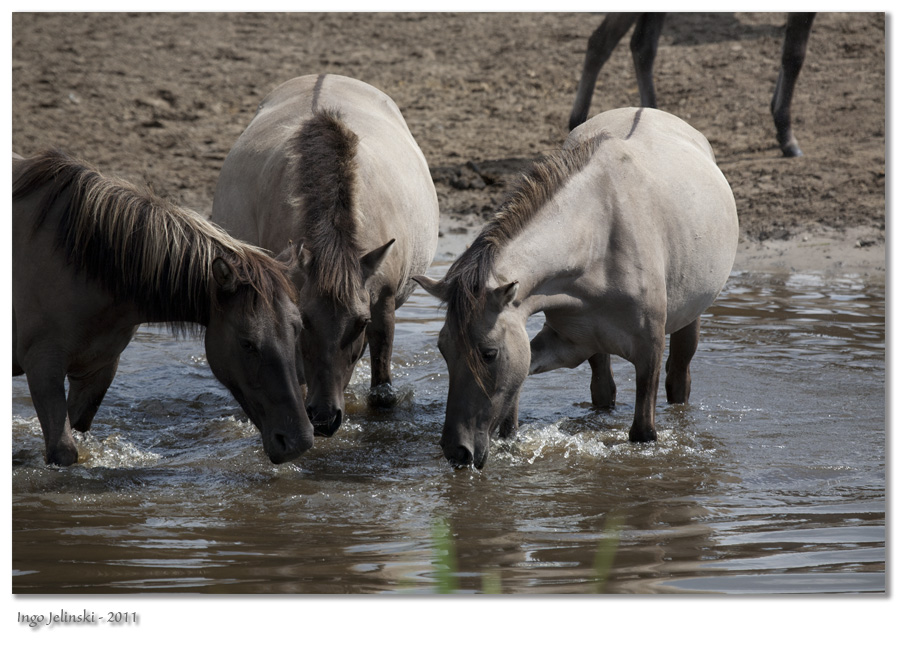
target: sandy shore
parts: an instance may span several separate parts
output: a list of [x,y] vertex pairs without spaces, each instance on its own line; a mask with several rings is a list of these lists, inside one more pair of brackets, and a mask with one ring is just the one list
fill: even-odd
[[[776,274],[817,273],[830,277],[853,276],[872,282],[885,282],[887,270],[885,233],[880,228],[863,226],[840,231],[824,228],[817,231],[787,238],[758,241],[740,240],[733,270]],[[451,262],[467,247],[483,226],[484,220],[476,216],[442,215],[439,247],[436,262],[443,263]]]
[[885,282],[887,259],[884,232],[870,227],[858,227],[844,231],[822,231],[782,240],[772,239],[760,242],[741,241],[734,266],[736,270],[757,272],[790,273],[813,272],[833,276],[855,275],[872,281]]

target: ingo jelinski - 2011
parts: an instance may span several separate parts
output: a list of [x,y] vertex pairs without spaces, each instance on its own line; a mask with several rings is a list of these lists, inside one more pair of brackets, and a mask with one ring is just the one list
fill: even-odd
[[85,610],[78,614],[71,613],[63,610],[56,613],[40,614],[31,615],[18,613],[18,620],[19,624],[25,624],[34,629],[44,626],[48,626],[68,624],[96,624],[101,623],[124,624],[136,624],[138,619],[136,612],[110,612],[103,614]]

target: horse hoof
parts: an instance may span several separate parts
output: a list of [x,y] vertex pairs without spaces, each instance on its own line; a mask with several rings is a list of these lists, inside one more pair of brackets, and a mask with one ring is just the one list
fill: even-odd
[[793,157],[800,157],[804,155],[796,139],[791,137],[789,141],[780,146],[784,157],[792,158]]
[[370,407],[379,408],[391,408],[396,405],[398,398],[391,384],[386,383],[372,388],[368,395],[368,403]]
[[642,443],[656,441],[657,439],[657,434],[654,428],[651,427],[647,428],[639,428],[633,426],[629,432],[629,441],[637,443]]
[[50,465],[54,465],[62,467],[67,467],[77,463],[78,459],[78,454],[77,449],[74,445],[70,446],[63,445],[47,452],[46,463]]

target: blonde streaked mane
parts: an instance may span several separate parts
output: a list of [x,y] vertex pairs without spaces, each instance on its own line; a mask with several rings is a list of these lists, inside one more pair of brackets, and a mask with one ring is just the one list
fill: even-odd
[[580,172],[587,164],[596,150],[610,135],[604,132],[569,149],[557,151],[535,162],[520,179],[491,221],[486,225],[467,250],[454,262],[441,282],[447,308],[447,322],[455,338],[462,340],[464,357],[480,384],[485,374],[483,360],[465,332],[484,311],[486,300],[486,285],[492,274],[497,253],[535,220],[542,209],[572,176]]
[[89,279],[102,283],[118,300],[136,300],[151,320],[167,321],[176,331],[207,323],[216,295],[211,282],[213,260],[218,257],[228,260],[236,272],[239,282],[254,291],[253,303],[271,307],[279,290],[295,300],[294,289],[286,274],[287,268],[260,249],[233,239],[220,228],[195,213],[178,207],[143,189],[121,180],[105,177],[92,167],[58,150],[48,150],[26,161],[13,184],[13,200],[20,199],[39,190],[44,191],[32,225],[35,231],[52,223],[51,212],[55,215],[57,246],[76,270],[85,272]]
[[356,205],[356,156],[358,137],[342,122],[340,112],[322,108],[300,126],[289,142],[290,166],[294,183],[293,196],[294,205],[303,210],[302,242],[311,259],[308,279],[313,281],[320,293],[344,304],[350,303],[356,291],[362,285],[360,259],[362,254],[354,213]]

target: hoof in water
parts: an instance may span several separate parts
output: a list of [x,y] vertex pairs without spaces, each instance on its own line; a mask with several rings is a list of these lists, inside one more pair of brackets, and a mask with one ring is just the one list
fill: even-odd
[[629,441],[642,443],[656,441],[657,439],[657,434],[654,428],[638,428],[633,426],[629,432]]
[[386,383],[375,387],[370,390],[367,401],[370,407],[377,408],[391,408],[396,405],[398,398],[391,384]]

